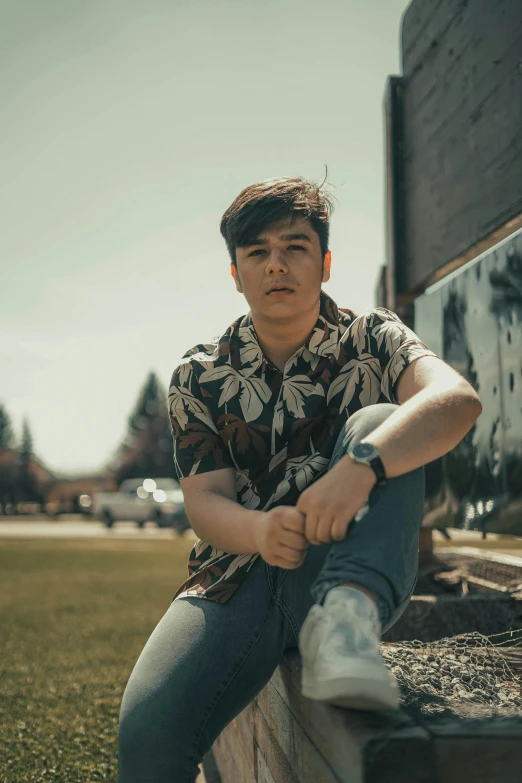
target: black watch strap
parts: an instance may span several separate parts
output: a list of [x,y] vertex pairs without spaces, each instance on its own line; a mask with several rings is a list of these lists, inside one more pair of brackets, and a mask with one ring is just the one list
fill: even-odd
[[372,468],[376,476],[377,480],[377,484],[382,484],[386,483],[386,476],[383,464],[381,460],[379,454],[370,460],[369,464]]

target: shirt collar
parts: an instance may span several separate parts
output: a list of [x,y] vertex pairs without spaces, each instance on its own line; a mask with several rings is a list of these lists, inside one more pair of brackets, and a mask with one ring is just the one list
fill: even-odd
[[[269,364],[259,344],[253,323],[251,310],[245,316],[237,321],[233,333],[230,337],[230,364],[245,377],[252,375],[260,366]],[[340,339],[340,322],[338,305],[321,289],[320,296],[320,310],[318,318],[307,340],[299,350],[304,354],[308,351],[312,354],[323,357],[333,355]]]

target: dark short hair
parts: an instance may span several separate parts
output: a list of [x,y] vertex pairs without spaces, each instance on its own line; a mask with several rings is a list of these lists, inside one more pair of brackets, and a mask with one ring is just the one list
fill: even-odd
[[261,232],[274,223],[287,217],[308,219],[319,237],[322,258],[328,250],[330,217],[333,210],[333,200],[329,192],[323,190],[323,185],[319,185],[300,177],[280,177],[253,184],[243,189],[223,215],[220,226],[221,233],[225,240],[232,263],[236,265],[236,247],[249,245]]

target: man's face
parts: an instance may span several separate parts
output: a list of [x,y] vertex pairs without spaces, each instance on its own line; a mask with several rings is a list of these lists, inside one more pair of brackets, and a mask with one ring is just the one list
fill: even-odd
[[[322,282],[328,281],[330,274],[330,251],[325,254],[324,267],[318,235],[308,220],[301,218],[293,220],[289,217],[266,228],[248,247],[236,247],[236,258],[237,270],[231,264],[231,271],[236,283],[236,289],[244,295],[253,314],[268,320],[287,320],[305,313],[316,305]],[[274,291],[274,287],[286,287],[286,290]]]

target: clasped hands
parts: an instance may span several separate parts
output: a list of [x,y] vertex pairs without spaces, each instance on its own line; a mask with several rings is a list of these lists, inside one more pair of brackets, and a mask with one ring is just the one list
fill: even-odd
[[267,512],[262,512],[262,522],[258,528],[257,544],[259,553],[267,563],[291,570],[300,566],[304,560],[309,546],[343,540],[350,524],[356,514],[367,501],[371,491],[376,482],[376,478],[371,468],[363,464],[355,463],[349,455],[345,455],[333,467],[302,492],[296,506],[278,506]]

